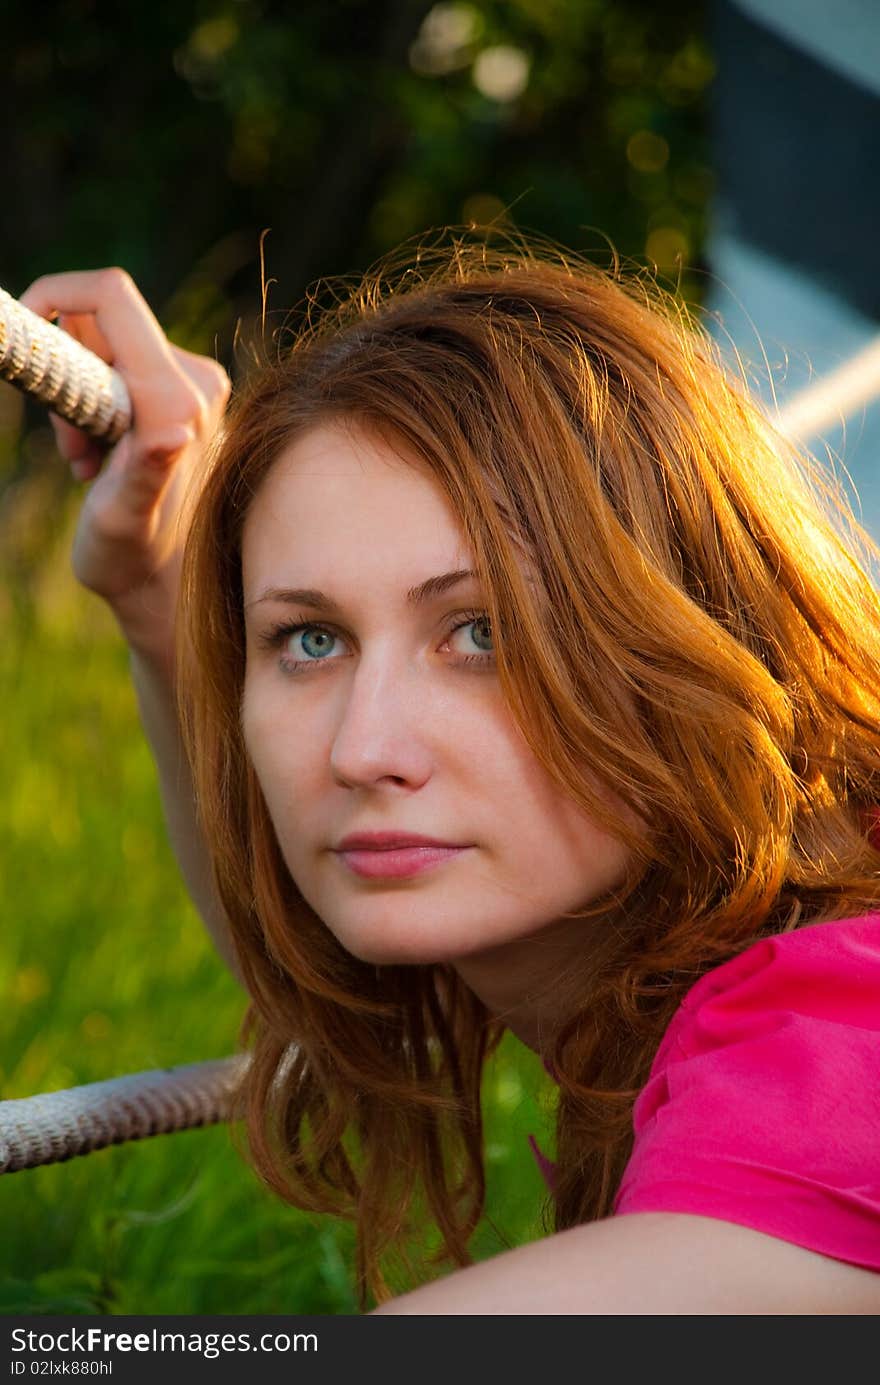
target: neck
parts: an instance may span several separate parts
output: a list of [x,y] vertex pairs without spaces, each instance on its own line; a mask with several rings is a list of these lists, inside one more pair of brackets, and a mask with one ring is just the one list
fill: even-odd
[[458,959],[454,964],[455,970],[467,986],[483,1002],[494,1017],[502,1022],[530,1049],[543,1056],[546,1052],[559,1016],[558,1006],[559,986],[577,968],[582,968],[585,955],[590,921],[566,919],[554,926],[520,939]]

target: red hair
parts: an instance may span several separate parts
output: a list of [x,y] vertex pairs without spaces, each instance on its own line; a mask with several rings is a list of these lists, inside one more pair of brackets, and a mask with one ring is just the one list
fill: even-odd
[[[584,907],[584,965],[554,982],[555,1026],[544,1053],[559,1083],[555,1228],[607,1215],[631,1146],[631,1108],[673,1012],[696,979],[764,935],[873,908],[880,892],[877,854],[866,839],[865,817],[880,789],[880,601],[868,565],[880,555],[816,463],[797,455],[716,363],[706,338],[649,289],[543,247],[494,250],[453,237],[446,246],[382,269],[307,318],[284,356],[262,369],[239,395],[198,500],[184,558],[180,616],[181,710],[203,824],[250,999],[242,1036],[254,1053],[242,1096],[252,1160],[265,1182],[290,1203],[356,1220],[360,1296],[388,1297],[381,1257],[405,1236],[412,1208],[440,1227],[443,1254],[462,1266],[484,1202],[480,1083],[484,1061],[504,1029],[447,966],[373,968],[348,955],[302,898],[285,865],[241,735],[239,712],[245,669],[240,543],[247,507],[280,452],[296,435],[329,419],[350,419],[413,452],[427,464],[456,512],[486,589],[504,700],[538,760],[579,805],[632,850],[632,869],[622,888]],[[642,818],[643,828],[621,818],[596,789],[597,781]],[[523,581],[521,555],[526,554],[536,583]]]

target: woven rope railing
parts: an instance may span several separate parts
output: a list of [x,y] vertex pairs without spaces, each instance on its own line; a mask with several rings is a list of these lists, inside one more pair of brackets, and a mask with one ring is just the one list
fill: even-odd
[[[232,1095],[247,1054],[163,1070],[142,1072],[88,1085],[22,1099],[0,1101],[0,1172],[9,1172],[65,1160],[118,1143],[229,1120]],[[107,443],[115,442],[132,424],[132,405],[122,376],[68,334],[36,315],[0,288],[0,377],[49,406],[54,412]],[[781,429],[802,440],[853,412],[880,394],[880,340],[835,371],[803,390],[780,410],[775,421]]]
[[133,1073],[117,1078],[25,1098],[0,1101],[0,1174],[68,1160],[115,1144],[227,1121],[233,1116],[233,1099],[236,1087],[249,1061],[248,1054],[165,1069]]
[[131,401],[123,378],[95,354],[83,346],[70,335],[31,311],[0,288],[0,376],[51,408],[54,412],[92,435],[109,443],[117,441],[130,426],[132,419]]

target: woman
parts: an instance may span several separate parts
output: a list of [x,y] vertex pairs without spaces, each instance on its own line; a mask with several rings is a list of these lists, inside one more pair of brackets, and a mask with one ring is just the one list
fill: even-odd
[[[136,425],[106,461],[77,431],[57,423],[60,445],[81,479],[93,478],[73,547],[76,576],[111,604],[129,644],[144,723],[158,760],[171,836],[193,898],[251,996],[243,1033],[254,1052],[243,1100],[253,1161],[267,1184],[296,1205],[356,1218],[361,1297],[400,1313],[874,1312],[880,1310],[880,859],[868,836],[880,789],[880,601],[867,569],[877,552],[834,497],[715,366],[702,336],[664,314],[643,289],[546,250],[493,251],[453,238],[449,247],[369,279],[303,327],[292,348],[241,391],[216,450],[205,455],[229,391],[219,367],[170,346],[130,279],[118,270],[40,279],[23,298],[111,358],[130,384]],[[480,1095],[482,1064],[507,1027],[542,1056],[559,1087],[553,1235],[390,1300],[379,1262],[402,1239],[413,1199],[423,1197],[450,1259],[463,1268],[484,1197]]]

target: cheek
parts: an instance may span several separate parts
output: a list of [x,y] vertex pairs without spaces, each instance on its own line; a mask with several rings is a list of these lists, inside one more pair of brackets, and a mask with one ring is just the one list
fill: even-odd
[[263,767],[269,757],[269,748],[273,742],[273,720],[270,709],[266,705],[246,684],[242,703],[240,721],[242,735],[246,752],[258,776],[262,783]]
[[534,882],[535,887],[554,894],[558,891],[566,897],[613,887],[622,879],[628,860],[628,851],[624,845],[591,820],[586,820],[578,809],[572,812],[567,804],[529,823],[523,822],[512,857],[520,877]]
[[303,742],[290,729],[279,709],[267,698],[246,689],[241,714],[241,729],[246,752],[255,772],[272,819],[277,828],[283,826],[284,815],[293,797],[296,783],[302,772]]
[[[519,869],[542,879],[550,890],[557,888],[564,894],[591,894],[617,887],[624,879],[631,855],[628,847],[576,804],[542,770],[532,775],[533,796],[519,834],[524,848],[520,854]],[[622,804],[591,779],[591,786],[612,812],[629,818]]]
[[[579,863],[581,872],[592,892],[601,893],[622,887],[633,859],[632,849],[595,820],[586,820],[579,809],[574,809],[570,830],[569,842],[579,842],[579,847],[569,849],[570,858]],[[594,785],[608,809],[620,817],[628,827],[638,829],[638,821],[632,813],[611,794]]]
[[302,842],[302,832],[294,829],[294,824],[301,822],[301,813],[294,813],[294,805],[302,804],[304,796],[300,784],[302,775],[301,750],[296,737],[284,729],[283,719],[267,700],[246,692],[242,705],[240,725],[246,754],[253,768],[281,853],[292,879],[301,887],[302,863],[298,855]]

